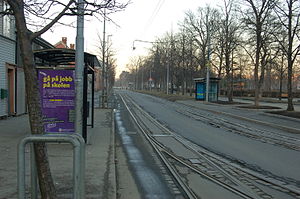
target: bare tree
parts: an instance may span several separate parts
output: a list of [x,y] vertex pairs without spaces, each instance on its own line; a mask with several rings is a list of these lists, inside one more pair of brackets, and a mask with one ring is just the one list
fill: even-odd
[[[234,19],[233,13],[234,5],[232,0],[224,0],[223,15],[225,16],[221,19],[220,26],[220,35],[219,35],[221,43],[221,50],[224,54],[225,63],[225,67],[227,87],[227,93],[228,101],[231,102],[233,101],[233,83],[232,85],[233,79],[232,81],[233,73],[233,67],[232,69],[233,64],[232,55],[235,49],[237,48],[238,44],[238,35],[239,27]],[[223,58],[219,59],[223,62]]]
[[[101,62],[104,63],[105,63],[105,69],[103,69],[104,75],[105,88],[107,89],[107,94],[109,95],[110,92],[115,80],[116,61],[115,56],[115,52],[113,48],[113,42],[109,39],[111,35],[107,35],[107,39],[104,52],[103,49],[103,40],[100,34],[98,33],[97,35],[98,39],[95,46],[96,48],[96,52],[97,56],[101,61],[105,56],[105,60]],[[105,53],[103,57],[103,51],[104,53]]]
[[266,50],[265,46],[268,44],[267,40],[269,39],[268,35],[270,20],[272,10],[274,7],[274,0],[244,0],[247,4],[249,9],[247,9],[245,13],[244,20],[246,27],[249,31],[249,33],[253,35],[253,41],[255,45],[254,53],[255,51],[254,60],[254,70],[255,92],[255,96],[254,105],[259,107],[259,101],[261,94],[261,88],[263,83],[265,70],[265,63],[266,63],[264,59],[266,55],[262,55]]
[[116,61],[117,61],[114,57],[109,54],[108,57],[108,66],[107,77],[108,75],[107,79],[109,87],[110,92],[115,83],[116,69]]
[[130,73],[134,75],[134,88],[137,89],[138,89],[138,80],[139,82],[138,72],[141,66],[142,62],[142,57],[138,56],[140,57],[131,57],[130,60],[129,64],[127,65],[127,69],[128,68]]
[[275,75],[278,77],[279,81],[279,100],[283,99],[282,98],[283,88],[283,79],[287,77],[286,76],[287,67],[285,54],[282,51],[281,55],[279,55],[274,65],[274,66]]
[[[26,92],[31,130],[32,134],[44,134],[43,120],[42,117],[40,96],[37,82],[37,73],[34,60],[34,56],[32,48],[32,44],[33,40],[51,28],[54,24],[58,23],[61,18],[66,15],[76,15],[77,9],[77,4],[74,0],[66,1],[66,3],[60,1],[54,0],[26,1],[22,0],[6,0],[10,7],[1,14],[10,14],[14,16],[16,23],[17,35],[20,45],[21,56],[24,68],[26,87]],[[41,144],[35,144],[35,153],[38,172],[40,192],[42,198],[57,198],[56,193],[49,166],[45,144],[39,143]],[[126,6],[113,0],[103,1],[96,2],[94,1],[84,1],[85,5],[85,14],[90,15],[101,13],[103,8],[106,8],[112,12],[122,9]],[[39,30],[34,32],[32,32],[29,28],[33,23],[31,19],[40,19],[47,25],[38,24]],[[55,11],[60,10],[59,13]]]
[[283,51],[286,56],[287,60],[288,80],[287,91],[288,89],[288,104],[287,111],[294,111],[293,101],[292,86],[293,66],[298,55],[300,50],[300,34],[299,30],[300,26],[300,5],[299,1],[293,0],[284,0],[286,1],[281,1],[276,4],[276,14],[282,27],[279,31],[286,30],[287,36],[287,40],[278,37],[274,34],[277,40],[280,44]]
[[213,38],[216,31],[218,27],[217,25],[220,14],[217,9],[212,8],[208,6],[204,7],[206,8],[198,8],[197,12],[195,14],[191,11],[187,12],[186,14],[185,23],[186,29],[193,37],[199,48],[199,56],[197,56],[198,62],[202,70],[204,76],[204,71],[208,63],[208,58],[210,55],[212,51],[212,43],[214,42]]

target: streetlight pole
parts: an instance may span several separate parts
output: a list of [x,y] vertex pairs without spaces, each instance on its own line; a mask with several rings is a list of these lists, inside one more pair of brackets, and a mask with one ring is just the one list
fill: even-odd
[[105,108],[105,79],[106,68],[105,65],[105,37],[106,31],[105,33],[106,25],[106,10],[104,7],[104,11],[103,15],[104,13],[103,19],[104,17],[103,26],[103,37],[102,54],[102,94],[101,107],[104,108]]
[[206,70],[207,68],[206,75],[206,102],[209,102],[209,90],[210,74],[209,68],[210,62],[210,47],[211,43],[210,38],[210,31],[208,31],[208,48],[207,52],[208,50],[207,54],[208,52],[207,56],[208,60]]
[[209,63],[209,59],[208,58],[208,62],[206,74],[206,102],[209,102],[209,83],[210,79],[209,66],[208,67]]
[[106,64],[105,77],[106,93],[106,100],[109,100],[107,99],[108,97],[108,92],[109,94],[108,89],[109,91],[108,77],[109,61],[109,38],[113,35],[107,35],[107,42],[105,43],[107,43],[106,47],[107,45],[106,49],[107,47],[106,52]]
[[169,76],[170,70],[170,66],[168,65],[170,65],[168,62],[167,69],[167,83],[166,88],[167,92],[166,92],[168,96],[169,92]]
[[142,65],[142,76],[141,85],[141,89],[144,90],[144,67]]
[[77,26],[76,44],[75,61],[75,86],[76,90],[75,107],[75,133],[82,135],[82,121],[83,113],[82,115],[83,105],[83,82],[84,60],[84,1],[82,0],[78,0],[78,5]]
[[[136,42],[141,42],[154,44],[155,43],[169,43],[167,42],[155,42],[140,40],[135,40],[133,41],[133,45],[132,49],[135,50],[136,48],[134,44]],[[169,65],[171,64],[168,64],[167,67],[167,87],[166,85],[167,89],[167,94],[169,94],[169,88],[168,90],[169,83],[169,79],[170,67]],[[171,46],[173,46],[173,33],[172,36]],[[171,53],[171,58],[173,62],[173,57],[172,52]],[[150,79],[152,79],[151,74],[151,69],[150,72]],[[152,83],[151,85],[150,83],[150,91],[151,89]],[[173,49],[172,47],[171,51],[174,50]],[[142,84],[142,88],[143,90],[143,86]],[[142,75],[143,77],[143,72]],[[143,78],[142,79],[143,81]]]

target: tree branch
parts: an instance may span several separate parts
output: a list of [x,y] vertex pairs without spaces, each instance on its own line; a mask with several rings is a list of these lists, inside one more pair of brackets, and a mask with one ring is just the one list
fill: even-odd
[[30,37],[31,41],[47,31],[48,30],[60,19],[61,19],[62,15],[63,17],[65,13],[69,8],[75,1],[74,0],[70,0],[68,4],[65,7],[52,21],[39,31],[34,33],[32,33]]

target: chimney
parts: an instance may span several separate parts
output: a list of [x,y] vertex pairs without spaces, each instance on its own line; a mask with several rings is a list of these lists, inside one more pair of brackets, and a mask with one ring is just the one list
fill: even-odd
[[66,45],[67,47],[67,37],[62,37],[62,43]]
[[75,49],[75,44],[70,44],[70,49]]

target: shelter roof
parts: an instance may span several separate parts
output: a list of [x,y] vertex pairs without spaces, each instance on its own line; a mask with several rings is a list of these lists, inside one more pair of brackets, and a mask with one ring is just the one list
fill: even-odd
[[[41,66],[56,66],[67,65],[72,66],[70,65],[75,65],[75,55],[76,51],[73,49],[57,48],[53,48],[55,49],[48,49],[38,50],[34,51],[34,53],[36,65]],[[88,53],[84,52],[84,60],[85,64],[86,64],[93,68],[96,66],[100,67],[101,65],[99,61],[95,55]]]
[[[196,82],[206,82],[206,78],[194,78],[193,80]],[[209,81],[217,81],[215,82],[222,80],[220,78],[212,77],[208,78],[211,80]]]

